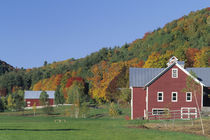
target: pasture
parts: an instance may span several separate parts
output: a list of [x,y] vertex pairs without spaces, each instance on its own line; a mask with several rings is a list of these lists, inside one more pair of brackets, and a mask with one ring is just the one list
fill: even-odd
[[34,140],[41,140],[45,139],[54,140],[75,140],[119,140],[137,140],[135,139],[148,140],[152,139],[155,140],[175,140],[179,139],[192,140],[197,140],[208,139],[202,136],[186,133],[152,129],[141,128],[137,127],[146,122],[140,120],[136,121],[126,120],[124,118],[129,112],[128,108],[123,109],[123,114],[116,118],[109,117],[107,112],[107,108],[91,109],[89,112],[89,118],[80,118],[76,119],[65,115],[69,107],[59,107],[55,110],[55,114],[47,116],[48,115],[41,114],[41,111],[37,110],[37,116],[33,116],[33,111],[25,111],[23,116],[23,112],[8,112],[0,113],[0,139],[5,140],[23,140],[27,139]]

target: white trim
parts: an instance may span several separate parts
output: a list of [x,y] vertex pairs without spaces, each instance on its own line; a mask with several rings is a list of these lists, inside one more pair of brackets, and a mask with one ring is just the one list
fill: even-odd
[[165,110],[169,111],[169,109],[167,108],[152,108],[152,115],[161,115],[163,114],[154,114],[153,111],[154,110],[161,110],[165,111]]
[[130,87],[131,91],[131,120],[133,120],[133,87]]
[[[192,102],[192,92],[186,92],[186,102]],[[190,93],[190,100],[187,100],[187,93]]]
[[[198,112],[197,113],[197,108],[195,107],[181,107],[181,119],[190,119],[190,115],[195,115],[195,118],[197,118]],[[190,109],[195,109],[195,113],[190,113]],[[183,115],[188,115],[188,118],[183,118]],[[187,113],[183,113],[183,111],[184,109],[188,111]]]
[[201,94],[202,92],[201,101],[201,110],[203,107],[203,84],[201,87]]
[[[171,77],[174,78],[178,78],[178,68],[172,68],[171,75],[172,73]],[[173,74],[174,69],[176,73],[175,72],[175,76],[173,75],[174,73]]]
[[201,85],[202,87],[202,85],[205,86],[205,85],[195,78],[186,70],[180,65],[176,62],[175,62],[169,66],[162,71],[160,73],[147,83],[145,85],[146,88],[148,85],[149,84],[163,73],[167,70],[173,66],[174,66],[174,64],[189,76],[195,80],[193,81],[195,81]]
[[[160,92],[157,92],[157,102],[163,102],[164,98],[163,97],[164,97],[164,93],[162,91],[158,91]],[[159,100],[159,93],[163,93],[162,94],[162,100]]]
[[192,78],[194,78],[192,79],[201,85],[202,86],[206,86],[204,84],[199,81],[199,80],[194,77],[186,70],[180,65],[177,63],[176,64],[177,68],[178,67],[189,76]]
[[162,71],[160,73],[147,83],[144,85],[146,86],[158,77],[160,76],[158,75],[160,75],[166,71],[169,67],[171,67],[171,65],[168,67],[166,68]]
[[[172,92],[171,95],[171,102],[177,102],[178,100],[178,92]],[[173,93],[177,94],[176,95],[176,100],[173,100]]]
[[146,117],[148,117],[148,86],[146,89]]

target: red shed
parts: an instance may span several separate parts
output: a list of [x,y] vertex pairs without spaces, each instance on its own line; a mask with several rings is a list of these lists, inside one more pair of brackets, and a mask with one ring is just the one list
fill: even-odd
[[[36,106],[40,106],[39,99],[40,99],[40,95],[42,91],[25,91],[24,97],[26,104],[27,107],[31,107],[35,104],[33,103],[36,103]],[[46,91],[49,96],[49,105],[54,105],[54,95],[55,91]]]
[[[206,107],[210,107],[210,79],[209,75],[210,71],[210,68],[184,68],[184,62],[180,61],[175,57],[172,57],[167,64],[169,66],[166,68],[130,68],[129,75],[130,80],[131,96],[131,119],[143,118],[148,119],[152,119],[161,118],[161,116],[168,114],[168,118],[181,119],[198,118],[201,110]],[[188,91],[184,92],[183,89],[186,88],[186,82],[187,76],[191,76],[198,85],[196,92],[192,91]],[[198,78],[194,78],[190,73],[191,70],[196,74]]]

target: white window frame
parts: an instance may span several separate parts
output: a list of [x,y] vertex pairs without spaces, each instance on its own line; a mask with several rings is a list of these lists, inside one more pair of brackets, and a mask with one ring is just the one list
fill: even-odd
[[[166,113],[160,114],[159,113],[159,112],[163,111],[164,113],[166,109],[169,113],[169,109],[167,108],[152,108],[152,115],[164,115]],[[157,114],[154,114],[154,110],[157,110]],[[158,110],[159,110],[159,111],[158,112]],[[162,111],[160,111],[160,110],[161,110]]]
[[[178,78],[178,68],[172,68],[172,78]],[[177,72],[175,73],[176,75],[175,77],[173,71],[175,70]]]
[[[178,93],[177,92],[173,92],[171,94],[171,101],[173,102],[177,102],[178,100]],[[173,100],[173,94],[175,93],[176,95],[176,100]]]
[[[186,92],[186,102],[192,102],[192,92]],[[187,94],[190,93],[190,100],[187,100]]]
[[[188,120],[192,117],[190,116],[193,116],[194,114],[195,118],[197,118],[198,112],[197,113],[197,108],[195,107],[181,107],[181,119]],[[194,113],[190,113],[190,109],[191,111],[193,109],[196,111]],[[187,115],[188,117],[187,118],[183,118],[183,115]],[[183,110],[188,111],[184,113],[183,111],[185,111]]]
[[[164,98],[163,99],[164,95],[163,92],[157,92],[157,101],[159,102],[163,102]],[[162,95],[162,100],[159,100],[159,93],[163,94]]]

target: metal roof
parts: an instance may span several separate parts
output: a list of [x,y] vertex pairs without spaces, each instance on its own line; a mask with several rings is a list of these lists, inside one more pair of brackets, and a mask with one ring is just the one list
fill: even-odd
[[[130,87],[145,87],[146,83],[147,84],[153,79],[161,73],[168,69],[169,68],[130,68],[129,71],[129,79]],[[210,87],[210,68],[186,68],[186,69],[189,73],[191,70],[196,73],[197,76],[199,81],[205,85],[205,86]]]
[[204,84],[205,86],[210,87],[210,68],[209,67],[207,68],[186,68],[186,69],[189,73],[191,71],[195,72],[196,75],[198,80]]
[[129,79],[130,87],[144,87],[145,85],[146,84],[150,81],[162,71],[166,68],[130,68],[129,71]]
[[[39,99],[40,97],[40,95],[42,91],[25,91],[24,96],[25,99]],[[54,95],[55,91],[46,91],[49,96],[49,99],[54,99]]]
[[183,61],[178,61],[176,62],[180,65],[184,65],[186,63]]

